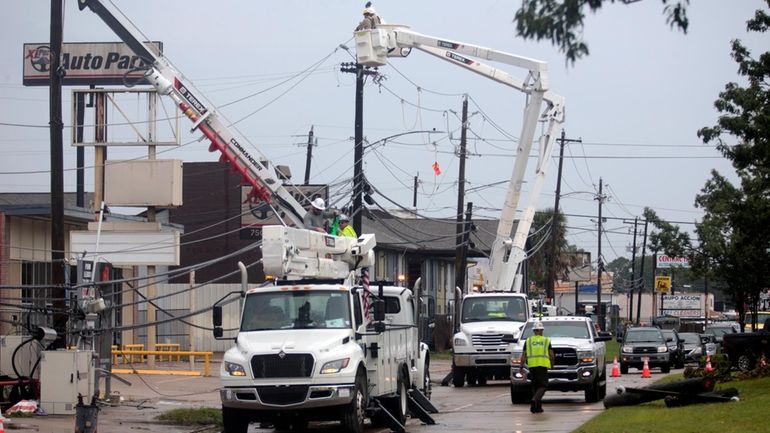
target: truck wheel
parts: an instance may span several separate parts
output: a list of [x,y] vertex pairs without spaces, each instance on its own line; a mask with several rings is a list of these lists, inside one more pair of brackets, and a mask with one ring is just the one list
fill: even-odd
[[225,433],[247,433],[248,428],[250,421],[248,411],[231,408],[222,407],[223,431]]
[[465,372],[463,368],[458,367],[454,367],[453,370],[453,383],[454,387],[460,388],[464,386],[465,378]]
[[680,369],[684,368],[685,364],[685,361],[683,357],[680,357],[677,361],[675,367],[675,368]]
[[529,390],[523,390],[517,389],[513,386],[510,387],[511,400],[512,404],[525,404],[531,399]]
[[607,382],[606,369],[602,371],[600,382],[603,382],[603,384],[599,385],[599,400],[603,400],[606,396]]
[[363,433],[366,415],[367,395],[366,397],[367,387],[365,376],[359,373],[356,378],[355,385],[353,392],[353,399],[343,411],[341,424],[343,431],[349,433]]
[[754,369],[754,360],[752,356],[748,354],[742,354],[737,358],[736,365],[740,371],[748,371]]
[[661,372],[664,373],[669,373],[671,369],[671,365],[669,364],[665,364],[661,366]]
[[397,384],[397,396],[389,401],[388,409],[400,424],[405,425],[406,423],[408,407],[408,378],[404,376],[403,371],[399,376]]
[[621,364],[620,367],[621,374],[626,375],[624,374],[628,374],[629,369],[628,365]]
[[466,374],[466,380],[469,386],[477,385],[476,384],[477,377],[476,373],[473,373],[469,372],[467,373]]
[[594,381],[589,387],[585,389],[584,394],[586,403],[596,403],[601,399],[600,394],[601,392],[599,384],[600,380],[598,376]]
[[481,386],[483,386],[487,384],[487,377],[483,374],[479,374],[477,377],[477,384]]

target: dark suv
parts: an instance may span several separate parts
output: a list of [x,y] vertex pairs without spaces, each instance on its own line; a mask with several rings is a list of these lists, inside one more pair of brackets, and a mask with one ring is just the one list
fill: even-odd
[[624,374],[628,373],[628,368],[633,367],[639,369],[643,369],[644,358],[648,358],[648,366],[651,368],[659,367],[664,374],[670,372],[671,362],[670,353],[664,337],[660,329],[651,327],[633,327],[627,329],[620,350],[621,355],[620,364],[621,373]]
[[664,329],[660,331],[666,339],[666,344],[668,347],[670,355],[670,362],[676,369],[684,368],[685,360],[684,342],[680,337],[676,330],[670,329]]

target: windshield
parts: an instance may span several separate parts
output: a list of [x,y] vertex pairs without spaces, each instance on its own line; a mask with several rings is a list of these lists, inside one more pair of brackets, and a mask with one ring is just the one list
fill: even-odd
[[643,342],[651,342],[660,343],[664,341],[660,330],[656,329],[637,329],[635,330],[630,330],[627,334],[625,340],[626,343]]
[[725,334],[730,333],[735,333],[734,329],[730,327],[720,327],[716,328],[709,328],[705,331],[708,333],[711,333],[718,337],[724,336]]
[[681,340],[682,339],[685,344],[695,344],[700,345],[700,338],[698,334],[694,333],[683,333],[679,334],[679,336]]
[[336,329],[345,329],[351,327],[351,318],[348,291],[290,291],[259,293],[250,294],[246,297],[241,326],[241,331],[255,331],[289,329],[311,329],[315,328]]
[[523,322],[527,320],[526,312],[527,306],[524,297],[492,297],[485,296],[481,297],[466,298],[463,303],[462,312],[462,323],[484,321],[518,321]]
[[661,332],[666,339],[670,338],[674,340],[672,341],[676,341],[676,338],[673,330],[661,330]]
[[[590,336],[590,332],[585,321],[543,321],[544,329],[543,335],[550,338],[559,337],[567,337],[583,339],[588,339]],[[522,340],[533,335],[533,322],[527,323],[527,325],[522,334],[521,338]]]

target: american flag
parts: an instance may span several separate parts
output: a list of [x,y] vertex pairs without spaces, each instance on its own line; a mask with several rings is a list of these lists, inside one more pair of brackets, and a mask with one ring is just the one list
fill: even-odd
[[363,296],[363,306],[365,321],[368,321],[370,317],[369,310],[369,293],[370,284],[369,277],[368,268],[361,268],[361,276],[362,284],[364,289]]

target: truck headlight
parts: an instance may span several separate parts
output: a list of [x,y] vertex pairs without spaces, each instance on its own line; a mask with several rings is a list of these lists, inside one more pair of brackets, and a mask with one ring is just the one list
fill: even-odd
[[625,353],[633,353],[633,348],[634,347],[625,345],[623,346],[622,347],[622,352]]
[[520,352],[513,352],[511,356],[511,364],[514,366],[521,366],[521,361],[522,353]]
[[231,376],[246,376],[244,367],[239,364],[229,362],[225,361],[224,366],[225,371]]
[[456,347],[460,346],[464,346],[468,345],[467,341],[464,338],[460,337],[455,337],[453,341],[453,345]]
[[664,353],[668,351],[668,350],[667,346],[663,345],[665,346],[658,346],[657,348],[657,352],[660,353]]
[[321,369],[320,374],[330,374],[337,373],[348,366],[350,358],[343,358],[345,359],[340,359],[332,361],[325,363]]
[[594,356],[593,352],[589,351],[579,351],[578,353],[577,351],[577,356],[580,362],[583,363],[593,363],[594,361]]

